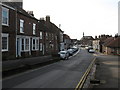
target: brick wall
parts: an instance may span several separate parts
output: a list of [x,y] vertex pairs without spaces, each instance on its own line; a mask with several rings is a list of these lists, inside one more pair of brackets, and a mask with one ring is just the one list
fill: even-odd
[[2,56],[3,58],[1,59],[5,60],[14,59],[16,58],[16,11],[8,8],[9,10],[9,25],[7,26],[2,25],[2,33],[5,33],[9,34],[8,41],[8,51],[4,52],[2,52]]

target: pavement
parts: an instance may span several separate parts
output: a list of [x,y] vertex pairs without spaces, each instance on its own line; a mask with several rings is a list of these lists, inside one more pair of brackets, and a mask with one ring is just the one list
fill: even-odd
[[96,90],[98,88],[102,89],[103,88],[107,88],[111,89],[112,88],[114,90],[120,90],[120,85],[119,87],[120,82],[120,78],[118,73],[119,73],[120,66],[120,62],[119,60],[120,56],[106,55],[102,54],[98,53],[100,54],[97,54],[97,58],[96,62],[97,61],[96,63],[97,65],[95,77],[97,80],[100,80],[100,84],[97,84],[93,85],[93,90]]

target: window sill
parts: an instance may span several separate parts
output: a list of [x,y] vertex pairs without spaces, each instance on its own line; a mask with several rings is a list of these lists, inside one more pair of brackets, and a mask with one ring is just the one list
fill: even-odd
[[2,50],[2,52],[8,52],[8,50]]
[[25,51],[20,51],[23,52],[31,52],[27,50]]
[[34,51],[39,51],[39,49],[35,50],[31,50]]
[[24,34],[24,32],[19,32],[22,34]]
[[10,26],[8,24],[4,24],[2,23],[3,26]]

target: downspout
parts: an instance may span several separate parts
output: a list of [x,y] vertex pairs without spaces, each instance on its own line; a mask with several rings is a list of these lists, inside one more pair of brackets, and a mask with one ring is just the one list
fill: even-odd
[[0,89],[2,90],[2,2],[0,0],[0,14],[1,12],[0,17]]
[[17,54],[17,8],[15,8],[15,16],[16,20],[15,18],[16,22],[16,36],[15,34],[16,42],[16,57],[18,57]]

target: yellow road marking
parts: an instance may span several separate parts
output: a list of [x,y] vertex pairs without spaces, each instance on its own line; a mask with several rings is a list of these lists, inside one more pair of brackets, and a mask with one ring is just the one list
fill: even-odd
[[96,58],[96,56],[91,63],[86,71],[80,80],[78,84],[75,89],[76,90],[80,90],[82,87],[90,71],[92,67],[94,62],[95,62]]

